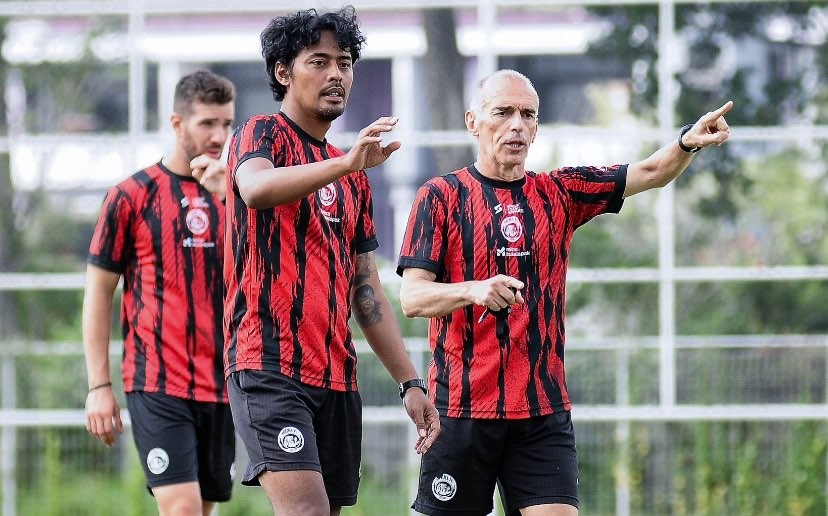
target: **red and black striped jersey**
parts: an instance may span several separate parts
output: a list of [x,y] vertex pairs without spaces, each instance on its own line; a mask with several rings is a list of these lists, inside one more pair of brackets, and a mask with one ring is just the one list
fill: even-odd
[[419,189],[408,222],[397,270],[400,275],[405,268],[421,268],[435,273],[437,282],[450,283],[486,279],[501,274],[513,276],[526,284],[522,294],[526,304],[514,304],[510,313],[497,311],[477,323],[485,308],[473,304],[430,321],[429,337],[433,358],[429,366],[430,393],[440,413],[452,417],[520,419],[571,409],[564,374],[564,329],[565,283],[571,238],[575,229],[600,213],[620,211],[626,180],[626,166],[563,168],[544,175],[528,171],[523,179],[505,183],[484,177],[473,166],[430,180]]
[[276,371],[309,385],[340,391],[357,391],[356,372],[357,358],[348,321],[351,314],[351,290],[355,276],[357,255],[372,251],[378,247],[372,215],[372,195],[365,171],[351,173],[298,201],[268,209],[250,209],[240,196],[235,180],[235,172],[240,163],[254,157],[266,158],[277,168],[307,164],[341,156],[343,152],[325,141],[314,139],[283,114],[255,116],[235,131],[230,148],[227,207],[228,217],[224,274],[227,293],[225,300],[225,358],[226,374],[245,369]]
[[125,392],[142,391],[205,402],[227,402],[222,363],[223,340],[222,329],[223,289],[222,274],[225,209],[223,203],[192,178],[175,175],[159,162],[132,175],[107,192],[90,247],[88,263],[124,275],[121,320],[124,342],[122,374]]

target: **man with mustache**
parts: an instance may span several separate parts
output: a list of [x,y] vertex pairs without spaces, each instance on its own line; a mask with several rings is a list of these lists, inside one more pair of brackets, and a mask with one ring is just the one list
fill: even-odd
[[230,500],[235,456],[235,437],[223,373],[223,334],[222,330],[225,168],[221,155],[233,124],[235,87],[228,79],[204,70],[182,77],[175,87],[172,121],[176,144],[171,153],[155,164],[136,173],[107,192],[89,251],[83,310],[83,336],[89,388],[86,404],[87,431],[111,448],[124,428],[110,378],[109,350],[114,291],[123,275],[122,329],[124,350],[121,374],[132,424],[132,432],[150,490],[162,515],[210,515],[216,502]]
[[[344,112],[354,79],[353,68],[364,42],[352,6],[320,15],[314,8],[273,19],[260,36],[272,96],[282,104],[277,114],[252,117],[236,131],[231,142],[227,203],[229,228],[225,261],[225,300],[226,370],[234,422],[251,458],[242,484],[262,486],[277,515],[336,515],[343,506],[356,504],[361,453],[362,407],[356,381],[356,353],[348,323],[352,310],[369,344],[399,386],[403,404],[419,430],[415,450],[424,454],[439,434],[439,420],[403,344],[395,317],[380,282],[373,252],[378,246],[372,214],[371,188],[365,170],[382,164],[401,144],[395,141],[382,146],[382,138],[398,121],[384,116],[362,130],[350,152],[343,152],[324,140],[332,122]],[[357,301],[357,294],[372,297],[373,303]]]
[[400,299],[406,317],[431,317],[429,336],[433,357],[429,371],[430,394],[439,412],[444,436],[422,457],[419,490],[413,509],[428,515],[485,515],[491,512],[493,491],[497,482],[508,514],[570,516],[578,514],[578,466],[564,368],[564,323],[565,281],[571,237],[575,229],[599,214],[619,212],[625,197],[669,183],[685,169],[698,149],[724,142],[730,134],[723,116],[732,106],[732,101],[683,128],[678,138],[642,161],[608,167],[573,167],[540,174],[524,169],[527,153],[537,133],[539,98],[531,82],[519,72],[503,69],[479,81],[465,118],[467,129],[479,144],[475,164],[431,180],[418,191],[408,222],[397,270],[402,276]]

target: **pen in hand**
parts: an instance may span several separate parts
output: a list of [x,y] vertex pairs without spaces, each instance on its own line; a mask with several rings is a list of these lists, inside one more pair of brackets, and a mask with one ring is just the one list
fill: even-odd
[[[477,322],[479,324],[483,322],[483,321],[490,312],[491,310],[487,307],[481,315]],[[510,291],[514,294],[516,294],[518,290],[514,287],[509,287]],[[510,306],[506,308],[507,312],[507,314],[511,312],[511,306]]]

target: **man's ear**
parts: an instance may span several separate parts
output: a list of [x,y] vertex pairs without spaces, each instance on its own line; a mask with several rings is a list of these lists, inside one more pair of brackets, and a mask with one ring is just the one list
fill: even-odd
[[280,61],[276,63],[274,71],[275,78],[280,84],[284,86],[288,86],[290,81],[291,75],[291,69],[282,62]]
[[478,131],[477,128],[477,121],[474,112],[470,111],[465,111],[465,122],[467,129],[473,136],[477,136]]
[[173,112],[170,118],[171,127],[177,135],[182,125],[184,120],[182,116],[178,112]]

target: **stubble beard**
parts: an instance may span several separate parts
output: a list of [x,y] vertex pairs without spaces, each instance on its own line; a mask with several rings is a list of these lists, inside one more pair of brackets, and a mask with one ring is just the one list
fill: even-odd
[[328,109],[322,108],[317,109],[316,114],[317,118],[323,121],[327,122],[331,122],[337,119],[343,114],[344,110],[344,105],[343,107],[329,108]]

